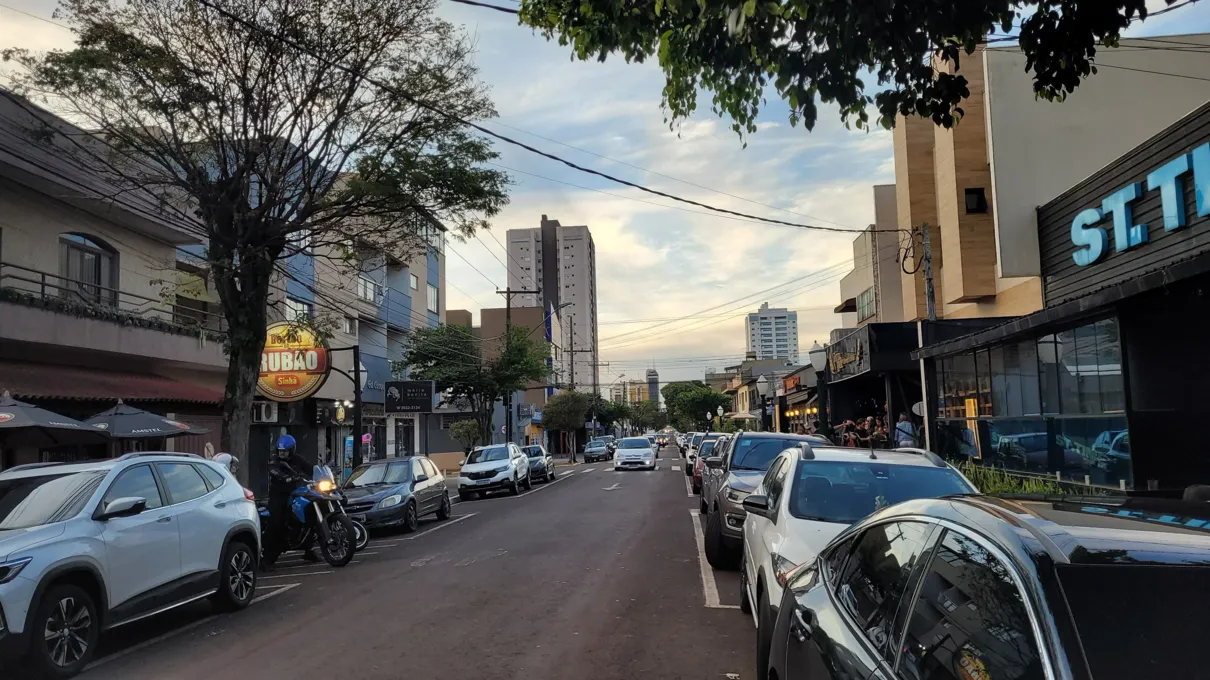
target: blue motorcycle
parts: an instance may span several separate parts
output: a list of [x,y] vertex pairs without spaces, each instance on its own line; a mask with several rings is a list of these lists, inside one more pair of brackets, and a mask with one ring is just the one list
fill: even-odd
[[[311,482],[302,483],[292,492],[289,501],[290,512],[287,523],[288,531],[286,542],[286,551],[304,550],[314,537],[325,562],[334,567],[344,567],[351,561],[356,551],[357,531],[351,518],[346,514],[330,468],[315,466]],[[260,511],[262,531],[269,524],[269,513],[267,508],[261,507]]]

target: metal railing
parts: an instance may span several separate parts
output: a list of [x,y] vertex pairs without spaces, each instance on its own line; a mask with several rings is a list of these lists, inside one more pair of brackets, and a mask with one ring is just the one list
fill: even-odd
[[77,280],[15,264],[0,262],[0,291],[14,291],[45,302],[60,302],[69,307],[77,307],[94,318],[108,319],[118,323],[141,320],[149,328],[160,324],[179,327],[182,332],[192,329],[218,334],[226,332],[226,323],[221,313],[193,308],[186,303],[177,304],[169,300],[154,298],[109,287],[94,282]]

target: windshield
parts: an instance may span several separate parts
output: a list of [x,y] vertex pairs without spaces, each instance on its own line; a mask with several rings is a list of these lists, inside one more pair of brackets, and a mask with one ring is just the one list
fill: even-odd
[[96,470],[65,475],[50,475],[9,479],[0,481],[0,531],[36,527],[67,520],[80,513],[106,475],[105,471]]
[[628,439],[621,440],[619,447],[623,449],[650,449],[650,443],[645,439]]
[[390,485],[399,484],[408,480],[411,466],[410,462],[398,462],[385,465],[363,465],[354,470],[345,484],[345,488],[359,488],[376,485]]
[[694,435],[691,445],[693,447],[697,447],[701,443],[703,436],[702,432]]
[[703,457],[709,457],[712,453],[716,440],[710,440],[703,443],[699,451],[700,455]]
[[799,461],[789,505],[790,514],[800,519],[851,524],[881,508],[908,500],[970,493],[974,491],[956,472],[949,468],[896,465],[875,462]]
[[615,441],[615,437],[611,435],[606,435],[601,438],[601,441],[608,443]]
[[527,446],[522,449],[530,458],[543,456],[543,449],[539,446]]
[[765,471],[773,460],[784,450],[798,445],[802,439],[781,439],[744,437],[737,440],[732,449],[730,469]]
[[607,444],[603,441],[593,441],[588,443],[586,447],[587,449],[591,449],[606,448]]
[[471,464],[495,461],[502,461],[510,459],[509,451],[507,446],[493,446],[479,449],[472,452],[467,460],[467,464]]

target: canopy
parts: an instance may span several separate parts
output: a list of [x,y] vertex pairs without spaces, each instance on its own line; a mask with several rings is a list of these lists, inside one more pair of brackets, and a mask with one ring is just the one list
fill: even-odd
[[107,432],[114,438],[123,439],[155,438],[208,433],[207,429],[193,427],[188,424],[169,419],[163,416],[129,406],[118,400],[117,404],[112,408],[88,419],[85,424]]
[[105,431],[27,403],[14,400],[6,390],[0,398],[0,448],[32,447],[42,449],[60,446],[97,444],[106,442],[110,437]]

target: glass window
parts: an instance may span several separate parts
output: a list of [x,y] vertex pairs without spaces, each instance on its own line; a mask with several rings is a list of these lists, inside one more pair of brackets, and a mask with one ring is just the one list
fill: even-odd
[[511,451],[507,446],[497,445],[476,449],[467,457],[467,464],[471,464],[495,461],[505,461],[510,459],[511,455]]
[[1060,405],[1060,384],[1058,358],[1060,354],[1059,343],[1054,334],[1037,339],[1037,351],[1041,392],[1041,413],[1046,414],[1057,414],[1061,412]]
[[401,483],[409,479],[410,466],[409,462],[394,462],[388,464],[364,465],[353,470],[345,484],[345,488],[351,488],[366,487],[381,484],[391,485]]
[[1019,375],[1015,376],[1018,383],[1014,392],[1014,402],[1010,404],[1008,384],[1009,386],[1010,376],[1005,361],[1005,356],[1010,349],[1016,359],[1016,345],[1011,345],[1007,347],[999,346],[991,348],[989,354],[992,403],[992,415],[1001,416],[1020,415],[1021,406],[1019,396]]
[[839,582],[845,564],[855,540],[854,538],[850,538],[835,546],[825,559],[828,569],[831,574],[831,582]]
[[952,356],[952,363],[947,373],[953,372],[949,378],[953,390],[948,400],[951,417],[974,417],[978,415],[978,396],[976,386],[976,379],[974,355],[969,353]]
[[418,290],[418,277],[414,274],[409,274],[409,284],[411,290]]
[[436,467],[434,463],[430,459],[422,458],[421,461],[422,465],[426,468],[427,474],[429,474],[430,478],[435,478],[441,475],[440,471]]
[[837,596],[842,606],[856,619],[858,626],[877,650],[893,662],[899,633],[893,627],[903,594],[907,589],[913,568],[925,550],[931,525],[918,522],[896,522],[871,527],[861,535],[840,579],[837,590]]
[[761,484],[764,488],[767,495],[769,493],[773,483],[773,479],[779,469],[784,463],[785,457],[781,456],[772,463],[763,477]]
[[294,321],[300,319],[306,319],[311,317],[311,306],[309,303],[291,298],[286,298],[286,321]]
[[60,235],[60,283],[59,294],[63,297],[92,304],[115,306],[118,286],[118,275],[117,256],[114,250],[107,245],[93,238],[78,234],[66,233]]
[[1056,366],[1059,383],[1059,400],[1060,404],[1058,412],[1062,414],[1078,414],[1082,412],[1080,406],[1080,393],[1078,367],[1078,352],[1075,329],[1071,329],[1055,334],[1058,352]]
[[209,492],[204,480],[193,465],[185,463],[158,463],[157,466],[166,486],[169,496],[174,504],[186,502],[205,495]]
[[858,321],[863,321],[874,316],[876,312],[876,308],[875,289],[871,287],[860,293],[857,298],[856,303],[856,309],[858,316]]
[[1102,413],[1100,389],[1100,369],[1097,348],[1097,337],[1095,325],[1089,324],[1076,329],[1074,334],[1075,342],[1075,349],[1069,361],[1069,372],[1076,378],[1079,407],[1077,413],[1095,415]]
[[1008,567],[979,544],[955,532],[947,532],[925,576],[908,623],[899,663],[899,675],[904,678],[933,680],[983,678],[998,680],[1039,680],[1045,676],[1024,599],[1011,577]]
[[1100,320],[1093,325],[1096,338],[1098,373],[1100,381],[1102,411],[1106,413],[1119,413],[1125,411],[1125,404],[1121,348],[1117,318]]
[[439,313],[439,293],[437,288],[429,283],[427,291],[427,308],[428,312]]
[[988,416],[992,415],[991,374],[988,350],[982,350],[975,353],[977,380],[977,403],[978,415]]
[[1042,414],[1041,405],[1041,385],[1039,376],[1038,348],[1034,340],[1020,342],[1016,345],[1018,358],[1020,366],[1022,415],[1038,415]]
[[421,459],[417,458],[413,458],[411,463],[413,479],[417,479],[421,476],[429,476],[427,471],[423,467]]
[[65,475],[48,475],[0,480],[0,531],[24,529],[63,521],[73,518],[81,512],[105,477],[105,472],[91,471]]
[[163,503],[158,485],[149,465],[139,465],[125,471],[115,480],[106,493],[100,507],[104,508],[111,502],[118,499],[130,497],[147,499],[146,509],[152,509],[161,507]]
[[207,465],[200,465],[199,469],[205,478],[209,486],[212,490],[221,487],[225,482],[224,476],[216,470]]
[[739,437],[734,447],[731,468],[766,471],[773,459],[786,449],[796,446],[800,440],[796,439],[782,439],[747,437]]
[[777,469],[770,481],[770,485],[767,490],[770,501],[770,507],[777,507],[784,490],[785,480],[791,467],[791,461],[787,456],[778,457]]

